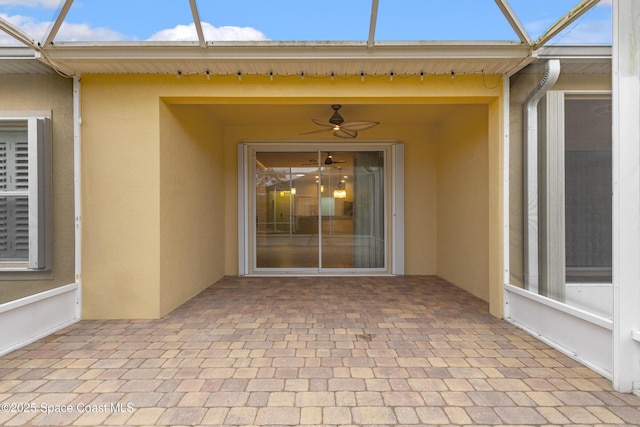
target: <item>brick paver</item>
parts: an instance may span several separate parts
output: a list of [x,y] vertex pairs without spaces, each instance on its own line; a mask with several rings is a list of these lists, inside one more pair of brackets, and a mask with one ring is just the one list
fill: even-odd
[[516,328],[489,315],[487,304],[441,279],[434,277],[271,278],[238,278],[227,277],[160,320],[82,321],[57,333],[0,358],[0,425],[339,425],[629,425],[640,425],[640,397],[613,392],[609,381]]

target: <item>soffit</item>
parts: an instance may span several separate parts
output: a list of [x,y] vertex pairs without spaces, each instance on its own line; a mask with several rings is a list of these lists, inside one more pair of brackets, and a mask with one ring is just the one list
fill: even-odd
[[35,59],[6,59],[0,58],[0,75],[5,74],[52,74],[56,72],[49,66]]
[[327,43],[261,43],[261,45],[233,43],[211,45],[204,48],[190,43],[180,45],[160,43],[154,46],[140,46],[132,44],[122,44],[118,46],[70,44],[48,47],[46,57],[60,69],[75,74],[101,73],[152,74],[199,74],[228,75],[232,74],[315,75],[334,75],[427,74],[496,74],[507,73],[528,57],[530,51],[529,47],[517,42],[455,43],[440,43],[390,43],[369,47],[365,44]]
[[39,57],[35,50],[28,48],[14,47],[12,48],[0,48],[0,74],[49,74],[54,73],[54,70],[49,66],[38,59]]

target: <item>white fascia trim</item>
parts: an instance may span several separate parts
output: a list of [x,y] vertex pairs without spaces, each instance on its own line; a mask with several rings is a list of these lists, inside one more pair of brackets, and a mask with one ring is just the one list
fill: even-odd
[[611,60],[613,52],[612,46],[545,46],[538,49],[537,54],[538,58],[545,59],[549,59],[553,58],[558,59],[606,59]]
[[40,58],[40,53],[36,50],[32,48],[26,47],[17,46],[13,47],[9,46],[0,47],[0,60],[10,60],[29,59],[31,60]]
[[158,42],[154,43],[148,42],[138,43],[132,42],[113,44],[61,43],[44,48],[48,58],[55,61],[70,60],[204,60],[244,59],[249,60],[267,59],[272,60],[317,60],[338,59],[361,60],[400,59],[524,59],[530,55],[530,48],[520,43],[508,42],[476,42],[472,43],[456,42],[431,42],[404,44],[398,43],[376,43],[374,47],[368,48],[366,42],[358,43],[272,43],[264,42],[247,44],[227,43],[216,43],[203,50],[197,42],[171,43]]

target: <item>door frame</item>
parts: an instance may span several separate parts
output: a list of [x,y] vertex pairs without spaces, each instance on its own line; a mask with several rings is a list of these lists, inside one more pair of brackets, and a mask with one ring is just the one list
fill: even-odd
[[[362,275],[404,275],[404,144],[394,141],[365,141],[337,143],[333,141],[262,141],[244,141],[238,144],[238,274],[242,276],[248,275],[255,276],[273,275],[286,276],[321,275],[325,276]],[[329,151],[333,152],[348,151],[367,151],[370,150],[385,151],[385,211],[386,219],[385,224],[386,254],[385,269],[375,271],[363,269],[327,269],[323,271],[292,269],[277,269],[272,272],[263,270],[255,271],[254,264],[254,256],[255,234],[251,226],[253,222],[249,219],[254,217],[254,188],[255,162],[251,161],[257,151]]]

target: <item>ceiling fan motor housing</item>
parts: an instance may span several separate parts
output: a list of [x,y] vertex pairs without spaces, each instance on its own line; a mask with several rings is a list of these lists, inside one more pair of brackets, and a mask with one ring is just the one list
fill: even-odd
[[335,104],[331,106],[334,111],[334,112],[328,123],[330,123],[339,126],[344,122],[344,120],[340,114],[339,115],[338,111],[341,107],[341,105]]
[[326,165],[330,165],[334,162],[333,161],[332,157],[330,153],[328,153],[326,159],[325,158],[324,162]]

